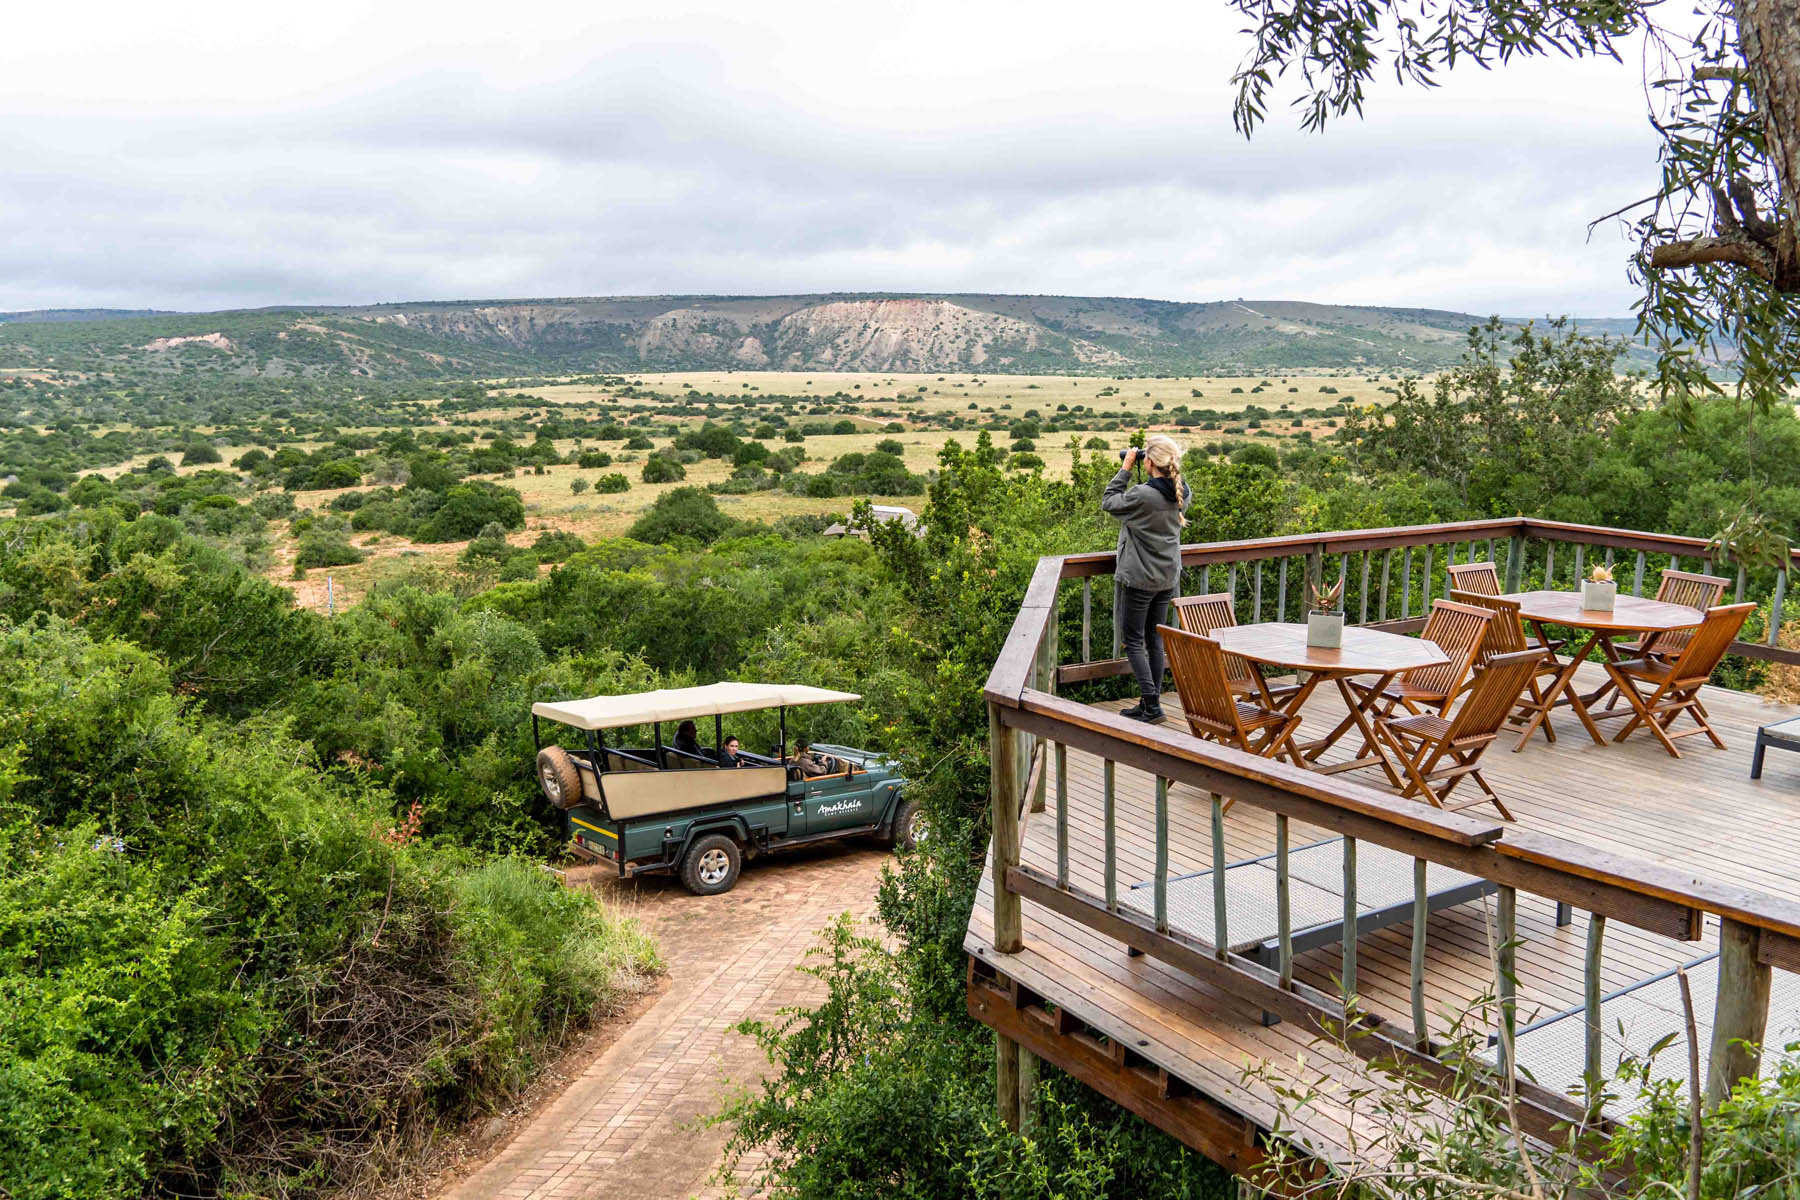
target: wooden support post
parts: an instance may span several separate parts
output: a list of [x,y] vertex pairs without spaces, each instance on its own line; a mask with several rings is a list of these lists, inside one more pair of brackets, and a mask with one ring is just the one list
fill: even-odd
[[1276,884],[1278,931],[1278,966],[1280,986],[1284,989],[1291,988],[1293,973],[1293,957],[1289,849],[1289,816],[1277,813],[1276,818]]
[[1424,992],[1429,908],[1428,879],[1428,862],[1422,858],[1414,858],[1414,896],[1410,966],[1410,988],[1415,1047],[1424,1051],[1430,1043]]
[[1204,594],[1210,592],[1210,565],[1203,565],[1201,568],[1201,577],[1200,592]]
[[1069,885],[1069,839],[1067,765],[1067,746],[1059,741],[1054,747],[1057,808],[1056,812],[1057,886],[1066,889]]
[[1104,854],[1104,882],[1106,906],[1109,912],[1118,912],[1117,879],[1117,843],[1116,836],[1115,763],[1109,759],[1103,763]]
[[1357,884],[1357,844],[1355,838],[1345,837],[1343,841],[1343,912],[1341,980],[1345,1003],[1347,1007],[1353,1002],[1357,987],[1357,931],[1358,919]]
[[1383,552],[1379,593],[1378,622],[1387,620],[1389,592],[1389,578],[1393,554],[1391,546]]
[[1155,781],[1155,874],[1153,890],[1153,912],[1155,927],[1158,932],[1168,932],[1167,893],[1169,858],[1168,815],[1168,780],[1158,775]]
[[1222,959],[1226,957],[1230,946],[1227,922],[1226,891],[1226,860],[1224,830],[1224,805],[1222,795],[1211,793],[1211,839],[1212,885],[1214,916],[1214,952]]
[[1575,543],[1574,550],[1573,581],[1577,591],[1584,576],[1586,546],[1580,543]]
[[1368,618],[1370,574],[1371,566],[1371,551],[1364,550],[1362,554],[1360,587],[1359,594],[1359,624],[1367,624]]
[[1768,627],[1766,642],[1771,647],[1778,645],[1778,637],[1781,626],[1788,580],[1788,569],[1784,566],[1777,574]]
[[1523,570],[1527,543],[1523,534],[1513,536],[1509,543],[1507,564],[1506,587],[1507,592],[1519,592],[1522,588]]
[[1721,919],[1717,989],[1705,1095],[1706,1108],[1713,1110],[1727,1097],[1738,1080],[1758,1075],[1770,1001],[1771,967],[1759,961],[1759,930],[1731,919]]
[[1277,621],[1286,622],[1286,615],[1287,580],[1288,566],[1287,560],[1284,556],[1279,563],[1278,584]]
[[1262,599],[1262,584],[1263,564],[1262,560],[1257,560],[1253,566],[1252,577],[1253,598],[1252,603],[1252,623],[1261,623]]
[[1747,568],[1740,563],[1736,575],[1736,583],[1733,603],[1742,603],[1746,584]]
[[1235,620],[1236,603],[1237,564],[1233,563],[1228,568],[1227,591]]
[[1602,967],[1606,916],[1590,912],[1584,963],[1584,1076],[1590,1113],[1598,1113],[1602,1088],[1604,1084],[1602,1052]]
[[1018,1071],[1019,1105],[1018,1133],[1024,1138],[1035,1138],[1040,1127],[1040,1109],[1038,1097],[1039,1069],[1040,1060],[1033,1052],[1021,1046],[1018,1051],[1019,1067]]
[[1633,589],[1634,595],[1641,597],[1643,593],[1643,583],[1645,571],[1646,559],[1645,551],[1637,551],[1635,562]]
[[[994,910],[994,948],[1003,953],[1014,953],[1022,948],[1022,912],[1019,897],[1008,890],[1005,883],[1005,871],[1019,863],[1020,841],[1019,806],[1021,787],[1017,738],[1000,721],[998,704],[989,703],[989,717],[993,882],[992,887]],[[1016,1100],[1016,1054],[1013,1068]]]
[[1410,602],[1412,547],[1408,546],[1403,549],[1402,561],[1401,604],[1400,619],[1404,620],[1409,616]]
[[1555,590],[1554,576],[1555,570],[1554,560],[1555,550],[1555,543],[1551,541],[1546,541],[1545,549],[1546,563],[1543,584],[1544,590]]
[[1092,662],[1091,643],[1092,578],[1083,578],[1082,589],[1081,662]]
[[1004,1034],[996,1033],[996,1086],[998,1114],[1003,1124],[1011,1131],[1018,1132],[1020,1125],[1020,1046]]
[[1517,983],[1516,960],[1516,917],[1517,897],[1516,888],[1502,885],[1498,889],[1496,911],[1497,988],[1499,1032],[1499,1065],[1503,1078],[1510,1079],[1516,1068],[1516,993]]

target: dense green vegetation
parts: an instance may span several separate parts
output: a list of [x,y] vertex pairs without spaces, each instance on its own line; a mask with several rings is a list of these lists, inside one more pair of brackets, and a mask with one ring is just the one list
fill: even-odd
[[[930,811],[933,835],[882,887],[883,939],[832,929],[817,961],[831,999],[759,1034],[777,1065],[766,1090],[740,1105],[738,1144],[772,1142],[775,1171],[796,1196],[1208,1196],[1221,1186],[1216,1170],[1065,1078],[1049,1079],[1042,1136],[1024,1143],[994,1125],[991,1042],[965,1015],[960,943],[987,838],[985,679],[1039,555],[1109,546],[1114,530],[1095,502],[1115,463],[1105,447],[1066,447],[1056,414],[977,415],[985,431],[972,448],[947,445],[929,477],[909,475],[884,445],[802,472],[808,412],[785,398],[696,400],[664,456],[726,459],[758,485],[925,491],[920,535],[880,525],[870,541],[820,539],[808,520],[766,526],[730,517],[707,488],[670,488],[625,537],[591,544],[553,531],[514,547],[518,497],[500,480],[558,457],[629,455],[633,431],[665,428],[673,407],[655,401],[463,419],[492,406],[492,388],[461,385],[441,395],[331,392],[307,380],[244,386],[226,380],[162,402],[150,385],[69,384],[69,430],[33,418],[1,436],[66,455],[0,533],[0,1010],[19,1015],[0,1026],[0,1184],[15,1197],[320,1193],[403,1151],[437,1122],[490,1107],[653,961],[635,930],[531,864],[555,855],[557,827],[531,780],[530,701],[731,677],[797,680],[862,692],[864,705],[818,710],[803,733],[892,753]],[[1567,333],[1480,332],[1461,368],[1431,390],[1401,382],[1387,411],[1351,407],[1335,440],[1273,442],[1169,418],[1187,436],[1194,540],[1527,512],[1708,536],[1747,503],[1789,536],[1800,535],[1800,421],[1704,400],[1686,414],[1643,408],[1607,349]],[[353,527],[470,539],[454,567],[401,568],[332,620],[304,611],[258,574],[272,522],[285,521],[314,561],[342,555]],[[423,998],[404,1036],[357,1042],[401,994]],[[325,509],[294,517],[294,493],[354,471],[358,480]],[[109,404],[170,419],[100,435],[96,413]],[[206,446],[258,447],[181,477],[173,461],[202,450]],[[106,480],[91,468],[147,454],[163,457]],[[17,417],[44,397],[15,387],[0,394]],[[774,730],[746,725],[746,744],[772,741]]]

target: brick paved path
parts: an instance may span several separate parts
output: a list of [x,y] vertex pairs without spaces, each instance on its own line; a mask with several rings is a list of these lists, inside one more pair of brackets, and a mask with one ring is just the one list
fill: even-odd
[[683,1200],[732,1194],[708,1183],[719,1164],[728,1129],[699,1127],[702,1119],[718,1110],[729,1090],[758,1081],[766,1062],[753,1041],[731,1030],[737,1022],[817,997],[818,983],[794,970],[824,925],[845,910],[864,921],[873,914],[876,887],[888,854],[854,843],[793,852],[750,865],[731,894],[697,899],[669,880],[599,884],[636,913],[657,939],[668,968],[668,990],[484,1166],[445,1192],[442,1200],[539,1200],[628,1195],[634,1200]]

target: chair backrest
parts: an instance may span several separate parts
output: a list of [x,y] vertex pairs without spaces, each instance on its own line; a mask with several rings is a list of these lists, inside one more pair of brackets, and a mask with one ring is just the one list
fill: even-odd
[[1497,596],[1502,593],[1496,565],[1490,561],[1448,565],[1447,571],[1453,590],[1489,596]]
[[1670,666],[1672,681],[1687,684],[1706,681],[1725,654],[1750,613],[1758,607],[1754,602],[1709,607],[1700,626],[1691,632],[1689,640]]
[[1491,656],[1464,702],[1453,718],[1446,736],[1452,742],[1462,738],[1492,736],[1500,730],[1534,672],[1542,666],[1544,656],[1536,649]]
[[[1664,602],[1683,605],[1705,612],[1719,603],[1729,582],[1726,578],[1696,573],[1665,569],[1655,599]],[[1678,655],[1687,645],[1695,631],[1691,629],[1657,632],[1643,639],[1641,648],[1645,653],[1654,652],[1668,659]]]
[[1452,590],[1450,597],[1452,601],[1491,610],[1494,614],[1479,652],[1479,658],[1484,668],[1490,660],[1497,656],[1526,650],[1528,645],[1521,621],[1519,603],[1499,596]]
[[[1177,598],[1173,603],[1179,628],[1184,631],[1209,637],[1217,629],[1236,626],[1233,600],[1230,593],[1213,593]],[[1251,684],[1251,668],[1247,661],[1239,656],[1227,653],[1224,657],[1227,676],[1234,686]]]
[[1217,642],[1208,637],[1167,626],[1158,626],[1182,707],[1198,733],[1198,722],[1204,722],[1213,733],[1230,732],[1242,737],[1237,710],[1237,700],[1231,689],[1225,667],[1225,657]]
[[1491,610],[1453,601],[1434,600],[1422,637],[1435,643],[1448,657],[1449,662],[1406,672],[1406,681],[1409,687],[1446,696],[1453,695],[1461,685],[1485,639],[1487,630],[1495,615]]

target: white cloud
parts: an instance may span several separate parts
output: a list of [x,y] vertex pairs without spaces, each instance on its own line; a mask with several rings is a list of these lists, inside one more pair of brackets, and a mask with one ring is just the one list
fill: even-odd
[[841,290],[1020,291],[1210,299],[1235,296],[1438,306],[1479,312],[1621,314],[1629,304],[1624,243],[1611,227],[1587,239],[1586,221],[1648,191],[1655,170],[1635,64],[1536,61],[1492,73],[1461,73],[1432,93],[1376,87],[1368,119],[1302,136],[1284,112],[1248,145],[1229,128],[1230,74],[1244,48],[1237,16],[1219,4],[958,4],[686,3],[646,9],[540,3],[263,6],[38,6],[9,14],[0,65],[0,309],[70,305],[204,307],[484,296]]

